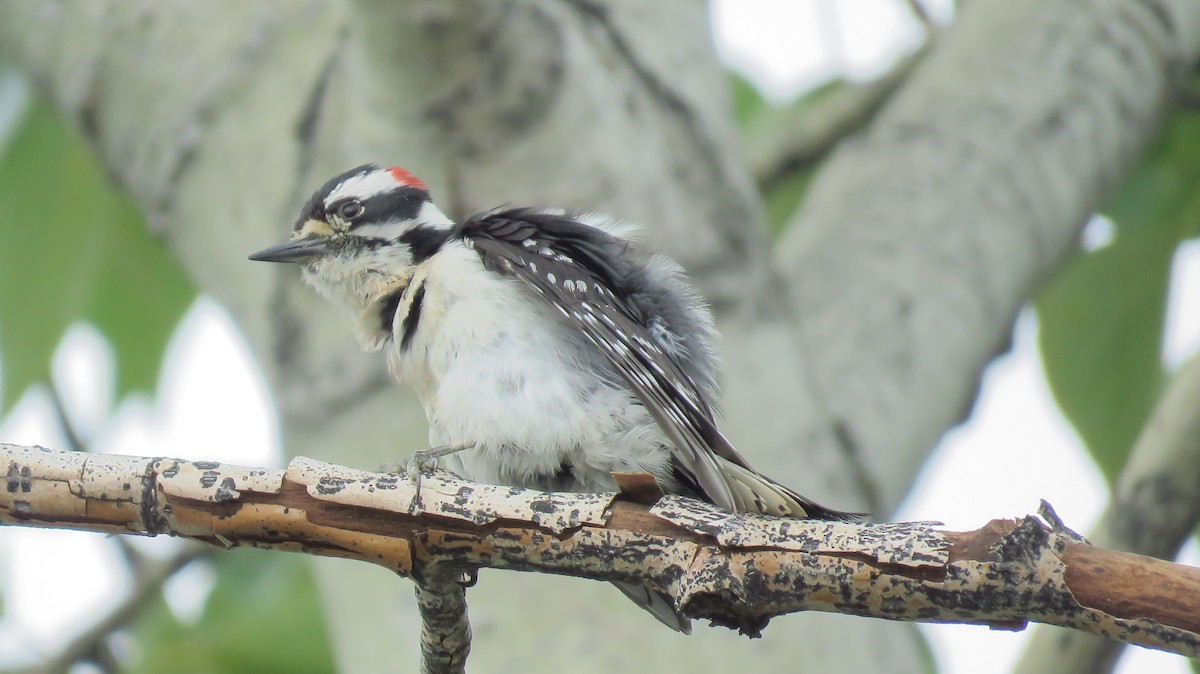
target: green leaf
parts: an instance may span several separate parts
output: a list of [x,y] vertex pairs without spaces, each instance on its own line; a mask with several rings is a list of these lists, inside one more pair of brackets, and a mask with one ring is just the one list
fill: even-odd
[[796,212],[802,202],[815,171],[815,166],[806,169],[792,171],[785,177],[771,185],[763,187],[763,197],[768,228],[773,237],[783,232],[786,225]]
[[1200,218],[1200,113],[1181,111],[1172,117],[1158,142],[1112,196],[1103,212],[1115,223],[1116,235],[1111,245],[1077,257],[1044,288],[1036,303],[1041,324],[1040,344],[1050,386],[1062,410],[1075,427],[1110,482],[1117,478],[1164,385],[1161,351],[1170,267],[1174,251]]
[[49,106],[40,102],[32,105],[0,160],[0,356],[3,366],[4,409],[11,407],[27,387],[48,377],[50,358],[67,327],[74,321],[90,321],[109,338],[116,354],[118,397],[134,390],[153,391],[167,341],[197,292],[162,244],[150,236],[133,202],[111,188],[86,143],[63,123]]
[[1076,428],[1110,483],[1117,478],[1163,384],[1160,354],[1171,244],[1153,237],[1120,230],[1113,245],[1078,258],[1043,290],[1037,304],[1040,321],[1040,344],[1048,380],[1060,408]]
[[757,88],[751,82],[732,70],[729,74],[730,82],[730,88],[732,95],[735,119],[739,126],[749,123],[752,119],[769,106]]
[[751,84],[734,75],[732,87],[739,130],[747,158],[753,170],[759,173],[759,189],[764,201],[769,231],[774,235],[779,234],[801,204],[809,183],[816,169],[816,165],[794,166],[779,166],[780,145],[796,133],[812,110],[826,99],[844,89],[846,85],[842,80],[832,80],[815,87],[785,106],[773,106],[763,98]]
[[308,559],[302,556],[242,548],[221,554],[215,561],[218,579],[199,620],[194,625],[185,625],[179,622],[161,600],[138,619],[132,631],[139,644],[140,657],[126,670],[131,673],[172,672],[180,674],[324,673],[335,671],[321,608]]

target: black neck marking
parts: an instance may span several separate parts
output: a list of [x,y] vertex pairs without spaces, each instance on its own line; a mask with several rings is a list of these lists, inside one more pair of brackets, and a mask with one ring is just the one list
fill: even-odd
[[422,281],[413,292],[413,298],[410,303],[409,310],[402,321],[401,330],[401,334],[400,351],[407,351],[415,335],[419,323],[425,292],[425,283]]
[[397,240],[408,245],[412,251],[414,264],[420,264],[438,252],[441,248],[452,235],[453,230],[423,225],[419,225],[408,230],[399,236]]
[[394,321],[395,314],[406,290],[408,286],[403,286],[393,291],[386,296],[380,308],[379,316],[381,329],[386,334],[391,334]]

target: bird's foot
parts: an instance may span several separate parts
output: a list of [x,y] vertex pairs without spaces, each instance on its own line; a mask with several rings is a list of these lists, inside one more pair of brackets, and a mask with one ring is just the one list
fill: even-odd
[[414,482],[415,490],[414,498],[409,508],[409,514],[416,515],[420,510],[420,495],[423,473],[436,469],[441,458],[472,448],[474,445],[453,444],[451,445],[441,445],[425,450],[418,450],[411,456],[400,461],[385,465],[380,467],[378,472],[405,474]]

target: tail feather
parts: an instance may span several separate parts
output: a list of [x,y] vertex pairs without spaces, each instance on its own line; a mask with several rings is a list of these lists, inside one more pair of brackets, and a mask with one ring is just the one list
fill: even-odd
[[728,477],[735,500],[735,509],[739,512],[754,512],[781,517],[802,518],[850,522],[865,522],[869,517],[865,514],[839,511],[822,506],[750,468],[722,459],[722,467]]
[[631,583],[613,582],[614,586],[640,607],[652,615],[660,622],[672,629],[684,634],[691,634],[691,624],[690,619],[676,611],[673,602],[667,597],[645,586]]
[[[749,467],[720,455],[714,455],[716,466],[729,488],[734,512],[757,513],[779,517],[849,522],[865,522],[868,518],[867,514],[845,512],[827,508],[774,481]],[[660,622],[674,630],[686,634],[692,633],[690,619],[678,612],[670,598],[643,585],[629,583],[613,582],[615,586],[632,601],[655,617]],[[677,471],[676,476],[684,482],[684,490],[704,494],[698,482],[686,480],[688,473]]]

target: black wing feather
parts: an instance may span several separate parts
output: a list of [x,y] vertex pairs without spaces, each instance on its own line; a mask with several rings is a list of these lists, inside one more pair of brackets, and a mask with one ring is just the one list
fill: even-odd
[[682,485],[730,512],[754,511],[784,516],[853,521],[865,519],[863,515],[828,509],[756,472],[717,428],[711,403],[678,361],[655,341],[633,296],[640,289],[636,283],[645,261],[626,241],[567,216],[521,209],[479,215],[460,224],[455,233],[476,250],[487,268],[518,278],[557,309],[568,322],[585,335],[626,382],[673,444],[672,468]]
[[523,280],[534,291],[550,299],[568,321],[581,330],[613,365],[676,447],[679,466],[703,491],[700,495],[733,512],[737,509],[731,486],[714,451],[747,468],[745,461],[718,431],[709,402],[677,362],[658,345],[633,308],[620,295],[628,293],[627,280],[634,272],[633,263],[614,253],[613,246],[628,247],[627,243],[598,229],[566,217],[521,210],[487,214],[460,224],[460,235],[474,247],[488,267]]

